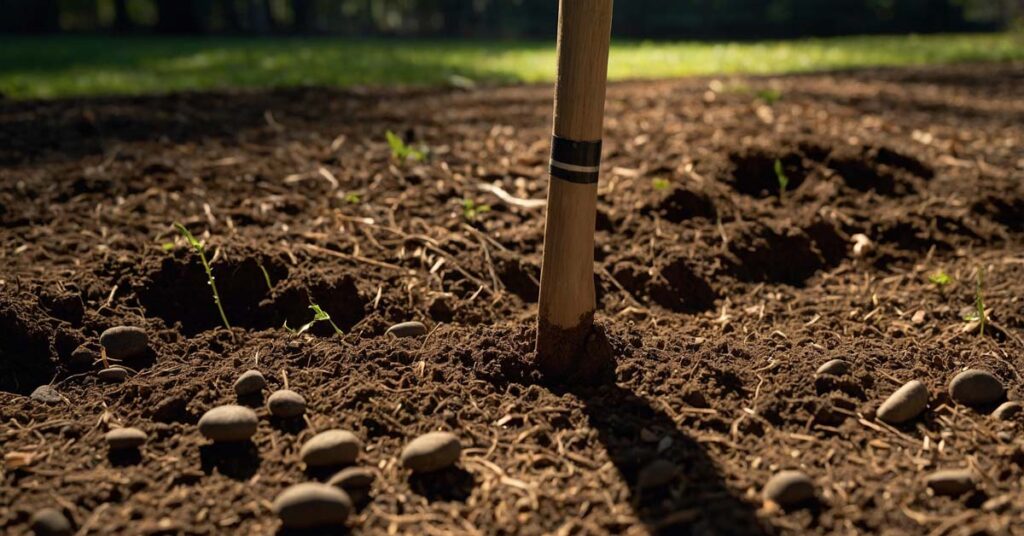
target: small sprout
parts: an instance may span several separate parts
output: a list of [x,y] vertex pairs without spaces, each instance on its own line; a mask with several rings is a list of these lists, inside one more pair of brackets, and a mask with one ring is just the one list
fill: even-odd
[[663,191],[668,189],[670,185],[670,181],[668,179],[661,177],[657,177],[652,179],[652,187],[657,191]]
[[462,202],[463,215],[466,220],[471,222],[475,221],[478,216],[491,210],[491,206],[487,204],[477,204],[471,199],[465,198]]
[[979,334],[983,336],[987,322],[986,312],[984,303],[983,290],[984,283],[983,278],[983,269],[979,268],[977,272],[975,304],[977,320],[979,323]]
[[273,287],[270,276],[263,264],[257,264],[263,274],[264,278],[268,291],[273,292]]
[[948,274],[941,270],[939,270],[928,276],[929,282],[936,286],[940,288],[944,287],[952,283],[952,278]]
[[775,172],[779,187],[779,196],[780,200],[784,198],[786,193],[789,182],[789,177],[784,173],[783,165],[780,159],[776,159],[774,163],[774,172]]
[[214,300],[220,314],[223,323],[226,328],[231,329],[230,323],[228,321],[219,296],[212,270],[206,258],[203,244],[198,240],[180,223],[174,223],[175,227],[178,231],[187,241],[192,248],[197,252],[199,256],[208,279],[208,283],[211,288]]
[[[294,330],[294,333],[299,334],[303,333],[311,328],[316,322],[326,321],[330,323],[336,334],[343,335],[342,331],[333,321],[328,313],[322,309],[319,305],[311,303],[309,307],[314,313],[313,319],[309,322],[299,327],[298,330]],[[284,326],[286,330],[293,331],[287,326],[287,321]]]
[[776,89],[765,89],[767,90],[762,90],[757,93],[757,97],[768,105],[772,105],[773,104],[782,98],[782,92]]
[[168,252],[174,249],[175,246],[173,242],[166,242],[161,244],[161,248],[165,251]]
[[354,192],[351,192],[346,194],[343,198],[344,202],[348,204],[358,204],[362,201],[360,195]]
[[411,160],[419,162],[425,160],[427,154],[425,150],[411,147],[404,142],[398,135],[389,130],[386,133],[387,142],[391,149],[392,157],[400,162]]

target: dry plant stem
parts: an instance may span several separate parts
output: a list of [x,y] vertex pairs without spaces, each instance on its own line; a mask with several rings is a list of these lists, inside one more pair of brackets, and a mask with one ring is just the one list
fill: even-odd
[[[569,374],[587,376],[587,362],[577,363],[592,327],[595,304],[593,256],[597,192],[596,173],[593,182],[573,182],[566,176],[550,177],[540,291],[536,349],[539,368],[545,376],[554,379],[564,378]],[[609,39],[611,22],[612,0],[561,0],[559,8],[558,51],[558,76],[556,85],[553,135],[560,139],[586,143],[599,142],[602,137]]]

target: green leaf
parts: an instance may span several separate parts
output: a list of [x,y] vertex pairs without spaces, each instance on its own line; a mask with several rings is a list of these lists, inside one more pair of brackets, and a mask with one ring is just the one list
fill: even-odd
[[668,179],[661,177],[657,177],[652,179],[652,186],[655,190],[660,191],[668,189],[670,185],[670,181]]
[[928,276],[929,281],[933,284],[937,286],[942,287],[948,285],[952,282],[952,278],[948,274],[940,270]]
[[783,165],[780,159],[776,159],[774,163],[774,171],[776,175],[779,186],[780,198],[785,196],[786,191],[789,183],[789,177],[784,173]]

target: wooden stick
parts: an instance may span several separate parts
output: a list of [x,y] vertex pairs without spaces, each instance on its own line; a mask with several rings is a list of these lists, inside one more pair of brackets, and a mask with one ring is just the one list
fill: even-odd
[[558,32],[558,74],[555,93],[552,153],[540,293],[536,348],[539,368],[547,378],[564,378],[571,374],[586,374],[587,363],[579,361],[592,327],[595,304],[593,257],[598,173],[600,157],[613,0],[560,0]]

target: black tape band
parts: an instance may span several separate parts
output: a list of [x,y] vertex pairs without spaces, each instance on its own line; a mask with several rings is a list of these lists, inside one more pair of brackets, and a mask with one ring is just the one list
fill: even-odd
[[550,166],[550,176],[575,183],[584,184],[598,183],[602,141],[577,141],[553,136]]

